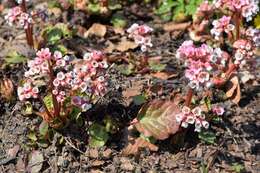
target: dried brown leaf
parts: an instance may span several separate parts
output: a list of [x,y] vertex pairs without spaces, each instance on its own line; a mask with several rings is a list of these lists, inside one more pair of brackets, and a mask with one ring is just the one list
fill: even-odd
[[2,97],[7,100],[11,100],[13,97],[14,93],[14,89],[13,82],[12,83],[11,79],[6,78],[0,81],[0,93],[1,97]]
[[89,36],[94,35],[100,37],[104,37],[107,31],[107,30],[106,26],[101,24],[95,23],[88,29],[88,31],[84,33],[84,37],[88,38]]
[[241,94],[239,80],[237,76],[233,76],[228,82],[227,87],[228,85],[228,89],[226,93],[227,98],[230,98],[234,103],[238,104],[241,98]]
[[134,49],[138,47],[138,46],[135,42],[127,40],[127,38],[126,37],[122,37],[119,43],[115,44],[110,41],[107,41],[107,44],[108,46],[105,50],[105,52],[110,53],[114,51],[115,50],[117,50],[121,52],[124,52],[130,49]]
[[191,22],[180,23],[170,22],[165,24],[164,23],[163,28],[164,30],[169,32],[179,30],[184,30],[188,28],[191,24]]
[[134,81],[131,83],[131,87],[126,88],[125,92],[124,90],[122,94],[123,96],[126,100],[127,104],[130,104],[131,100],[132,102],[132,97],[137,96],[135,95],[140,95],[143,87],[143,81]]
[[178,76],[178,74],[173,73],[173,74],[165,72],[157,72],[155,73],[151,73],[151,76],[164,80],[169,80],[167,79],[173,78]]
[[159,148],[155,145],[140,137],[136,139],[132,139],[131,142],[130,140],[128,145],[122,152],[122,154],[125,155],[133,155],[137,154],[140,149],[143,148],[148,148],[152,151],[157,151],[158,149]]

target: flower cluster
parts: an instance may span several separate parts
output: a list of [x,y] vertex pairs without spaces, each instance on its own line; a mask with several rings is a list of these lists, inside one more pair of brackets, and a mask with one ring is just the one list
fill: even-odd
[[202,127],[206,129],[210,128],[209,127],[209,125],[208,121],[205,120],[205,115],[202,111],[201,108],[197,107],[191,110],[189,107],[185,106],[182,109],[181,113],[180,113],[176,115],[176,119],[177,123],[181,124],[181,127],[186,128],[187,128],[189,124],[195,124],[195,130],[196,132],[200,132]]
[[144,53],[147,49],[147,47],[151,47],[154,45],[151,42],[151,36],[149,35],[153,30],[152,28],[146,25],[139,25],[135,23],[128,29],[127,30],[128,34],[129,32],[129,38],[133,38],[136,44],[140,45],[141,47],[141,49]]
[[19,25],[25,29],[27,29],[29,25],[33,23],[33,20],[30,14],[26,13],[22,11],[21,7],[17,6],[13,8],[12,8],[5,17],[6,21],[7,19],[8,24],[12,26],[14,23]]
[[234,63],[238,65],[243,66],[246,64],[246,60],[250,60],[254,58],[254,48],[251,42],[247,40],[243,39],[241,39],[236,41],[235,41],[233,45],[233,47],[236,51],[234,56],[235,58],[235,59]]
[[200,47],[196,47],[193,43],[193,41],[185,41],[178,49],[176,54],[177,58],[184,58],[186,66],[188,67],[185,72],[185,77],[189,79],[190,83],[189,82],[189,86],[193,89],[199,90],[206,87],[206,88],[211,87],[212,83],[210,79],[211,75],[213,72],[213,70],[217,70],[216,66],[225,66],[226,62],[228,58],[225,53],[225,52],[218,48],[213,49],[213,48],[205,44],[201,45]]
[[52,54],[48,48],[39,50],[36,54],[36,59],[28,61],[29,70],[25,72],[26,82],[23,87],[19,87],[18,92],[19,98],[22,100],[27,99],[32,97],[36,98],[39,90],[36,88],[39,86],[33,86],[39,78],[44,78],[48,88],[59,103],[62,105],[66,98],[71,98],[72,104],[81,107],[83,111],[91,108],[90,97],[95,96],[101,96],[105,93],[107,84],[106,77],[104,74],[106,68],[108,68],[108,65],[102,52],[98,51],[93,51],[84,55],[84,59],[72,59],[69,55],[63,56],[61,52],[56,51]]
[[213,25],[213,29],[210,30],[212,31],[210,31],[212,35],[214,35],[216,40],[219,40],[220,37],[223,32],[227,33],[228,34],[234,30],[235,26],[232,24],[230,24],[231,17],[229,16],[223,16],[223,17],[217,20],[214,20],[212,24]]
[[227,8],[232,11],[234,12],[237,11],[241,12],[242,16],[246,18],[247,22],[248,21],[252,20],[252,16],[256,14],[259,10],[258,1],[256,0],[216,0],[212,3],[215,4],[216,9],[217,8]]
[[39,91],[38,87],[34,86],[33,88],[32,85],[30,82],[28,82],[24,84],[23,87],[18,87],[18,94],[19,98],[21,101],[32,98],[37,98],[38,96]]

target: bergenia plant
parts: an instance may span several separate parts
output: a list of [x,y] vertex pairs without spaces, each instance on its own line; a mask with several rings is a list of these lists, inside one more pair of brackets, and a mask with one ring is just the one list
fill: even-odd
[[35,59],[28,61],[29,70],[25,72],[24,76],[25,78],[22,86],[18,87],[18,96],[21,101],[27,100],[38,99],[44,107],[44,111],[37,113],[44,118],[43,119],[51,124],[57,120],[62,123],[65,123],[73,108],[78,108],[82,112],[89,110],[97,98],[104,95],[106,91],[107,82],[107,78],[105,71],[108,67],[105,56],[99,51],[93,51],[84,54],[83,59],[74,59],[70,56],[67,55],[63,56],[61,52],[55,51],[54,53],[50,52],[49,48],[43,48],[36,53]]
[[29,0],[16,0],[16,1],[18,4],[18,6],[16,6],[9,10],[8,14],[5,17],[5,19],[9,25],[17,25],[21,27],[25,30],[26,35],[27,43],[30,47],[33,47],[34,45],[33,32],[33,25],[36,17],[42,17],[44,16],[42,11],[40,12],[35,12],[33,11],[29,12],[27,8],[27,2],[29,2]]
[[135,23],[131,27],[127,29],[127,33],[129,34],[129,38],[130,38],[134,39],[135,43],[141,47],[142,52],[146,52],[147,51],[147,47],[152,47],[153,45],[151,41],[151,37],[150,34],[153,30],[152,28],[146,25],[139,25]]
[[[218,105],[207,107],[206,111],[202,109],[202,105],[198,104],[210,96],[209,92],[215,87],[219,87],[223,86],[242,69],[246,68],[250,69],[250,63],[254,61],[256,47],[259,46],[260,35],[260,31],[256,29],[244,27],[243,23],[251,20],[253,15],[255,15],[259,10],[258,2],[254,0],[215,0],[212,4],[207,1],[202,3],[197,12],[193,23],[192,34],[189,34],[197,41],[202,41],[209,40],[215,44],[211,46],[204,43],[200,44],[196,44],[192,41],[186,41],[178,48],[176,57],[184,61],[186,67],[185,76],[188,80],[189,89],[186,98],[186,102],[181,111],[176,117],[176,121],[181,124],[182,127],[187,128],[189,124],[195,124],[195,131],[200,131],[201,127],[208,128],[208,122],[212,117],[205,116],[205,112],[210,112],[214,115],[218,116],[224,114],[224,108]],[[213,20],[214,14],[218,14],[219,18]],[[200,34],[200,38],[194,35],[194,30],[196,34]],[[192,104],[192,97],[197,99]],[[234,102],[238,103],[239,99]]]

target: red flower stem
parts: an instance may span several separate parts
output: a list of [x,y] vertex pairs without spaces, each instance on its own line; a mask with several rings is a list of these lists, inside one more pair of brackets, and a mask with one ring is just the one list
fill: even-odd
[[54,82],[54,76],[52,68],[52,65],[49,59],[48,62],[49,69],[50,83],[50,90],[52,97],[53,104],[54,108],[54,113],[55,117],[60,117],[60,109],[59,104],[56,98],[56,97],[52,92],[54,89],[53,80]]
[[188,107],[190,107],[191,101],[192,101],[193,91],[191,88],[189,88],[187,93],[186,96],[185,105]]
[[[32,24],[28,24],[28,28],[25,29],[27,44],[31,47],[33,48],[34,46],[33,32],[33,28]],[[27,13],[26,1],[24,0],[23,0],[21,4],[22,11],[25,13]]]
[[240,39],[240,31],[241,17],[241,13],[238,11],[236,11],[235,14],[235,23],[236,27],[235,25],[236,29],[236,40]]

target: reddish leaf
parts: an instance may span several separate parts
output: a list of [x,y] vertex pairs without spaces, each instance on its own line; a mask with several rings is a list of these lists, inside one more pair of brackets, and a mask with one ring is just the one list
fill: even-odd
[[177,124],[175,115],[176,116],[180,111],[180,110],[176,104],[172,101],[155,100],[151,102],[142,107],[142,108],[139,113],[137,118],[139,121],[135,126],[140,133],[142,133],[147,137],[153,136],[155,138],[161,140],[163,140],[169,137],[169,135],[174,134],[179,130],[179,124]]

